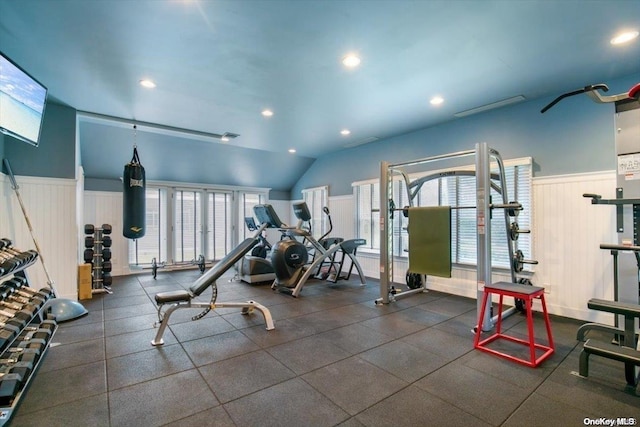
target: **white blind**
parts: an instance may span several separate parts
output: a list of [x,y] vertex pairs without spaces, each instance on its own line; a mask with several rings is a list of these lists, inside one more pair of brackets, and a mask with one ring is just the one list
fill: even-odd
[[[476,187],[475,176],[448,176],[440,179],[424,182],[412,206],[442,206],[473,207],[476,202]],[[532,162],[530,158],[513,160],[505,166],[505,176],[508,194],[505,200],[492,188],[492,203],[497,204],[517,201],[524,206],[517,219],[520,229],[530,229],[532,207],[531,196],[532,173],[531,168]],[[357,228],[358,236],[372,242],[367,247],[372,250],[379,250],[379,212],[371,212],[371,209],[379,209],[379,184],[365,183],[354,184],[354,192],[357,211]],[[477,256],[476,215],[475,209],[452,209],[452,259],[454,263],[461,264],[475,265]],[[510,260],[508,254],[508,246],[510,242],[507,231],[503,212],[500,208],[492,211],[491,229],[492,233],[492,263],[494,267],[510,268]],[[408,256],[405,251],[408,247],[407,219],[399,212],[394,212],[393,233],[394,256]],[[409,205],[408,197],[403,180],[395,179],[393,185],[393,199],[397,209]],[[526,258],[532,258],[531,250],[532,244],[530,234],[520,234],[518,239],[514,244],[514,249],[522,250]]]
[[311,214],[310,229],[310,233],[317,238],[323,235],[327,230],[328,225],[327,224],[326,216],[323,211],[323,207],[328,207],[328,186],[323,186],[303,190],[302,189],[303,200],[307,205]]

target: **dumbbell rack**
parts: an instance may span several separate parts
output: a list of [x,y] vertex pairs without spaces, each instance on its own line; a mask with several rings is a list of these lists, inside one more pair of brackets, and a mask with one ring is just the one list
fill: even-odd
[[103,224],[101,228],[97,228],[90,224],[84,226],[85,235],[85,248],[84,257],[85,263],[92,263],[92,294],[105,293],[112,294],[111,286],[112,278],[111,274],[112,269],[111,256],[111,238],[109,235],[112,231],[111,225],[107,224]]
[[52,290],[48,288],[37,290],[30,287],[26,269],[35,263],[39,256],[37,252],[32,250],[24,252],[12,247],[10,239],[0,239],[0,427],[9,421],[35,374],[57,328],[56,319],[45,309],[47,301],[54,297]]

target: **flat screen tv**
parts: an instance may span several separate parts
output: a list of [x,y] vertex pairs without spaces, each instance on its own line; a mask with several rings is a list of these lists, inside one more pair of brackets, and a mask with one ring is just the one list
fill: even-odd
[[47,92],[47,88],[41,84],[0,52],[0,132],[38,147],[45,107]]

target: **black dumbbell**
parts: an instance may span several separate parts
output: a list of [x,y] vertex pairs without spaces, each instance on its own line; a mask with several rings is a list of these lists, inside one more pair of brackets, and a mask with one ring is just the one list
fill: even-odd
[[84,252],[84,256],[83,256],[85,263],[93,263],[94,253],[93,249],[85,249]]
[[14,331],[2,328],[1,330],[0,328],[0,349],[4,349],[7,345],[13,341],[16,336],[16,334]]
[[7,350],[6,355],[13,359],[18,360],[16,361],[30,362],[34,364],[39,360],[41,353],[40,349],[36,348],[28,348],[12,347]]
[[101,228],[97,228],[92,224],[86,224],[84,227],[84,233],[87,234],[94,234],[96,230],[99,230],[103,232],[103,234],[111,234],[112,230],[112,226],[109,224],[103,224]]
[[102,264],[102,269],[104,273],[108,273],[112,271],[112,263],[109,261],[104,261]]
[[0,377],[0,405],[5,406],[9,406],[12,402],[19,391],[22,387],[23,383],[23,378],[20,374],[14,373],[6,373]]
[[86,236],[84,240],[84,244],[85,248],[93,248],[95,241],[94,237],[90,236]]
[[28,378],[33,370],[33,363],[29,361],[18,361],[11,365],[9,369],[9,374],[16,374],[21,375],[23,379]]
[[111,249],[107,248],[104,248],[102,252],[102,257],[104,261],[110,261],[112,256],[112,254]]
[[103,286],[110,286],[112,283],[112,278],[111,274],[107,273],[104,273],[102,278]]
[[112,246],[112,240],[110,236],[103,236],[102,241],[102,245],[106,248],[108,248]]

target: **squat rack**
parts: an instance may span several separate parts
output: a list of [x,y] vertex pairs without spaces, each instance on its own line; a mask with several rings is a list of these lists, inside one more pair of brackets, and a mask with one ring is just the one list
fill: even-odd
[[[380,173],[380,297],[375,304],[386,304],[398,298],[426,291],[426,281],[418,288],[395,295],[391,292],[393,287],[393,235],[390,214],[393,209],[389,204],[393,193],[393,174],[400,174],[405,181],[410,203],[413,199],[410,188],[417,187],[413,195],[417,194],[425,178],[416,180],[412,183],[403,168],[475,155],[476,197],[476,220],[477,250],[477,313],[481,314],[484,285],[492,283],[491,254],[491,208],[503,209],[507,231],[510,224],[508,210],[522,210],[520,203],[506,203],[507,191],[504,163],[498,151],[489,147],[485,142],[475,144],[475,149],[462,151],[393,164],[385,161],[381,162]],[[490,302],[488,300],[483,325],[486,331],[490,330],[498,316],[491,317]],[[502,196],[503,204],[492,204],[490,197],[492,187]],[[495,160],[499,171],[497,175],[491,173],[491,159]],[[515,312],[515,308],[511,308],[500,314],[503,318]],[[509,258],[513,259],[513,248],[508,244]],[[515,271],[511,269],[512,282],[516,282]],[[455,175],[454,171],[442,173],[442,176]],[[465,206],[452,206],[452,209],[470,208]],[[492,178],[499,180],[499,185],[492,182]]]

